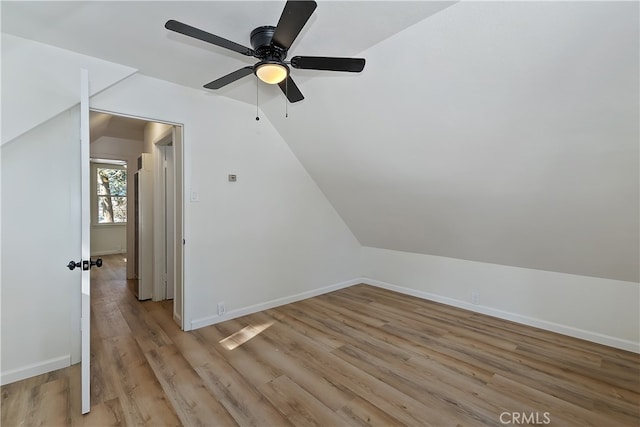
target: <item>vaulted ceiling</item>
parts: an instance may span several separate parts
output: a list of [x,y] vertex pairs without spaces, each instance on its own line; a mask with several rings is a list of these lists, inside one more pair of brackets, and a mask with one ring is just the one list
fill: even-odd
[[127,117],[98,112],[90,111],[90,132],[91,142],[95,142],[102,137],[108,137],[141,141],[144,139],[144,129],[149,121]]
[[[289,106],[286,119],[284,99],[277,87],[260,85],[260,106],[363,245],[531,268],[633,281],[639,280],[639,44],[638,2],[360,2],[321,1],[314,15],[292,47],[291,54],[366,57],[367,65],[360,75],[294,69],[293,76],[307,99]],[[136,68],[143,74],[195,88],[255,61],[163,29],[166,19],[176,19],[248,46],[249,31],[258,26],[277,23],[284,2],[2,2],[2,31]],[[247,77],[213,94],[203,91],[203,96],[223,96],[255,104],[256,79]]]

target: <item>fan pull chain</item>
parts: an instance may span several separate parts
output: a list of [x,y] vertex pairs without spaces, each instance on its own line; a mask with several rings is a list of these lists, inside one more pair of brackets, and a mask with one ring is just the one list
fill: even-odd
[[259,82],[257,76],[256,77],[256,121],[258,121],[260,120],[259,115],[258,103],[259,99],[258,97],[259,87]]
[[288,83],[289,77],[287,77],[285,81],[285,118],[288,118]]

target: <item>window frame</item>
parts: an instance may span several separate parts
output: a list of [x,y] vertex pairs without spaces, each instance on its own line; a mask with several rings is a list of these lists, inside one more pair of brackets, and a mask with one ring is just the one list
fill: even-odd
[[[91,159],[91,189],[90,193],[91,203],[91,227],[111,227],[126,226],[129,221],[129,175],[126,161],[99,159]],[[126,215],[127,215],[126,221],[122,222],[116,222],[100,223],[98,215],[99,211],[98,206],[99,195],[98,194],[98,188],[97,171],[99,168],[104,169],[114,169],[125,170],[127,179],[125,196],[115,196],[118,197],[125,197],[127,201]]]

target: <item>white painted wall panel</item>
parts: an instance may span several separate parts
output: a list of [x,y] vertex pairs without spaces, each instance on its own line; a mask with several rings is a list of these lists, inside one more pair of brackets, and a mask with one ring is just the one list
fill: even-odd
[[91,226],[91,252],[92,256],[97,256],[111,254],[126,254],[127,250],[127,227],[126,223],[121,225],[97,226]]
[[66,366],[79,360],[80,316],[80,270],[69,271],[65,266],[71,260],[80,261],[80,194],[79,133],[78,108],[61,114],[2,146],[2,252],[1,293],[2,384]]

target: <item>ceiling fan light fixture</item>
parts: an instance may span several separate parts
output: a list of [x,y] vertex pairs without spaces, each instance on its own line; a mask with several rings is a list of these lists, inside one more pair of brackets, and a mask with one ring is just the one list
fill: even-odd
[[257,65],[255,69],[255,73],[260,80],[268,84],[277,84],[281,82],[286,79],[289,73],[289,68],[285,64],[277,62],[262,62]]

